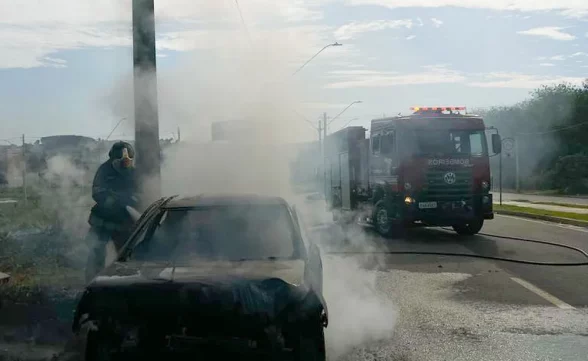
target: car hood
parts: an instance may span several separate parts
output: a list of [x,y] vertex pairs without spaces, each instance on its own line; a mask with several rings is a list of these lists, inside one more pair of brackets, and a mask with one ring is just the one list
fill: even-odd
[[[314,297],[307,297],[314,294],[305,282],[305,262],[301,260],[277,260],[272,261],[218,262],[200,262],[196,264],[171,267],[165,263],[116,262],[103,271],[88,285],[80,300],[74,316],[73,330],[77,333],[84,322],[85,314],[92,313],[96,319],[101,316],[127,315],[132,308],[134,315],[152,316],[166,314],[166,319],[175,320],[177,315],[198,315],[197,319],[202,319],[207,317],[226,321],[227,313],[236,317],[235,313],[244,317],[254,317],[255,322],[266,322],[291,315],[303,314],[308,307],[317,307],[316,302],[323,303],[321,295]],[[241,324],[249,323],[241,319]]]
[[99,274],[89,286],[122,286],[136,284],[167,282],[186,283],[199,282],[197,283],[240,279],[247,280],[261,280],[271,278],[277,278],[294,285],[300,285],[304,282],[305,260],[258,260],[254,261],[237,261],[233,262],[223,261],[210,261],[179,265],[172,267],[169,263],[127,262],[122,263],[116,262]]

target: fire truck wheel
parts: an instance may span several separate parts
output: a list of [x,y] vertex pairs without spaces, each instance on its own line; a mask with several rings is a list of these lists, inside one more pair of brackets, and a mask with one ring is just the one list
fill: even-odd
[[404,228],[398,216],[398,213],[388,207],[382,203],[376,205],[375,217],[374,218],[375,222],[375,227],[378,233],[385,237],[389,238],[401,236],[403,233]]
[[466,224],[458,225],[454,225],[453,227],[454,231],[461,235],[469,236],[477,234],[482,228],[484,223],[484,218],[480,218],[476,220]]

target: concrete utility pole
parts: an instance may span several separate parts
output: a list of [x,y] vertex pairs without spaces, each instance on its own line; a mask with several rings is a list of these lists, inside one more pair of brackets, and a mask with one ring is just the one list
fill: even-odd
[[318,122],[317,132],[318,130],[318,139],[319,149],[319,153],[322,154],[322,125],[320,119]]
[[325,197],[327,197],[327,184],[326,180],[327,180],[326,176],[327,172],[326,165],[326,155],[327,133],[327,113],[325,112],[324,111],[322,120],[323,124],[322,129],[323,133],[322,144],[322,150],[321,154],[323,167],[323,181],[324,187],[323,189]]
[[[320,171],[324,166],[324,160],[323,149],[322,128],[321,120],[319,120],[318,123],[318,127],[316,128],[318,132],[318,153],[317,153],[321,158],[321,159],[318,163],[314,163],[318,165],[317,172],[317,189],[320,193],[321,191],[321,187],[324,188],[324,178],[323,180],[324,172],[324,168],[323,171],[323,176],[320,175]],[[323,166],[319,166],[322,162]],[[321,182],[322,180],[322,184],[321,186]]]
[[133,54],[134,76],[134,101],[136,164],[140,189],[144,194],[142,202],[145,206],[161,196],[161,189],[160,166],[161,159],[159,135],[156,64],[155,29],[154,0],[133,0],[132,4],[133,20]]
[[323,139],[326,140],[327,134],[327,114],[325,111],[323,114],[323,124],[322,128],[323,132]]

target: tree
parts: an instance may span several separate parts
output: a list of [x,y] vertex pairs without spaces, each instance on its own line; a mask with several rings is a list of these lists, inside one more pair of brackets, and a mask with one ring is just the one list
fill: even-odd
[[[579,86],[566,83],[541,87],[531,92],[529,99],[515,105],[506,107],[493,107],[485,112],[485,119],[488,125],[496,126],[503,137],[514,137],[518,140],[521,177],[527,180],[532,180],[533,186],[540,188],[556,186],[560,191],[571,192],[578,192],[587,176],[583,171],[584,163],[583,157],[588,155],[588,80]],[[575,171],[569,172],[566,167],[572,167]]]

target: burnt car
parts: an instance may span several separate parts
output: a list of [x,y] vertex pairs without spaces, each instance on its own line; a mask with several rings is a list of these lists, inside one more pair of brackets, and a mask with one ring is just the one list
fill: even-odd
[[241,195],[223,196],[172,197],[159,200],[150,206],[136,223],[134,230],[114,261],[89,283],[83,293],[74,314],[73,331],[86,339],[85,354],[87,360],[109,360],[123,355],[126,359],[134,355],[142,358],[157,355],[179,355],[219,351],[272,359],[325,360],[324,328],[328,325],[328,309],[322,293],[322,262],[319,248],[306,237],[295,208],[279,197]]

